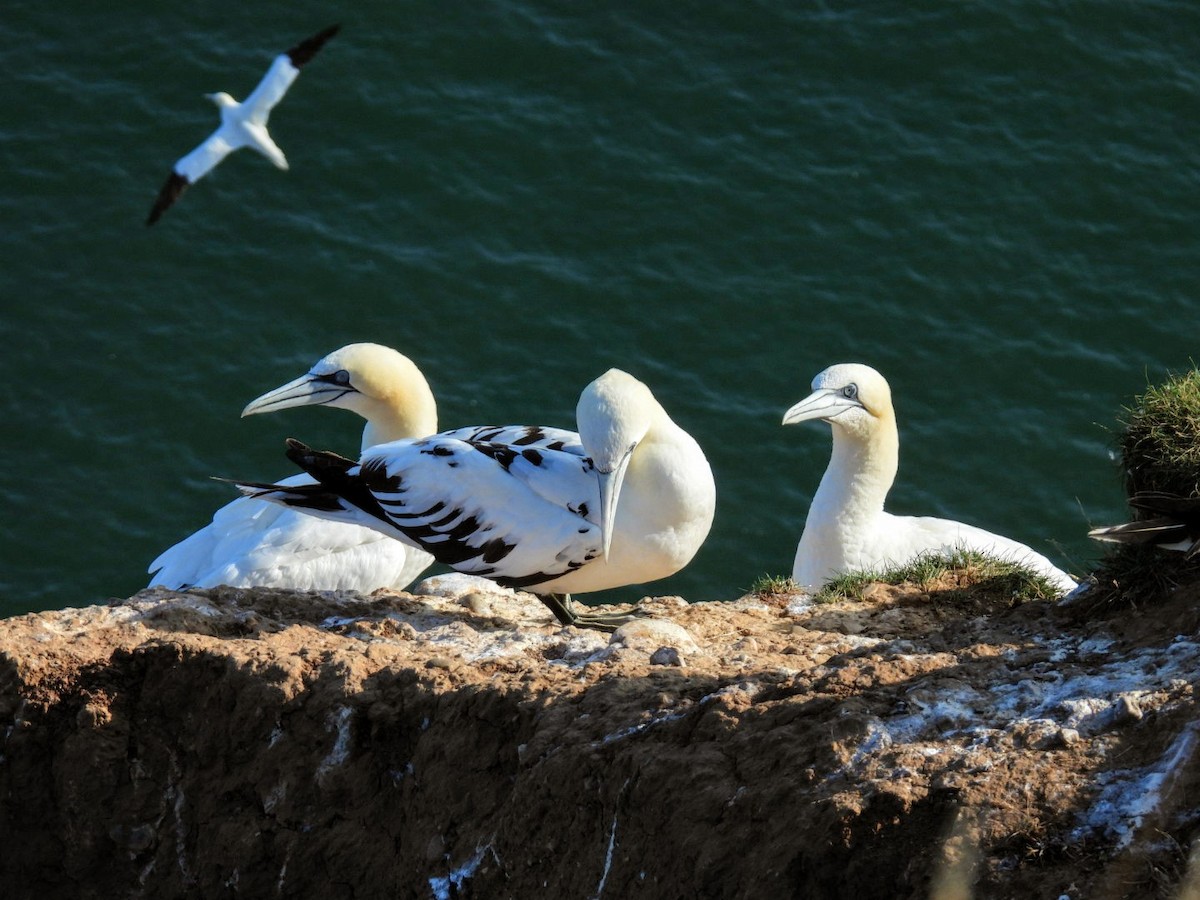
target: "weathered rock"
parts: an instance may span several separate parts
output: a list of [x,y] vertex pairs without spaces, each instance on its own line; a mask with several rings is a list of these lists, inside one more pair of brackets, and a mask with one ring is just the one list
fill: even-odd
[[650,656],[649,660],[651,665],[660,665],[683,666],[683,661],[678,650],[674,647],[668,646],[663,646],[654,651]]
[[621,626],[613,635],[609,643],[619,643],[626,646],[652,653],[663,647],[671,648],[677,651],[696,652],[698,648],[694,638],[687,629],[673,622],[659,619],[638,619]]
[[[673,597],[646,600],[642,608],[665,622],[626,639],[560,627],[531,596],[453,581],[421,594],[301,594],[269,590],[149,591],[110,606],[28,615],[0,622],[0,883],[5,897],[868,897],[1139,897],[1175,896],[1200,817],[1196,683],[1200,676],[1197,594],[1181,594],[1163,608],[1099,623],[1049,604],[881,588],[871,602],[818,606],[787,596],[689,605]],[[687,664],[654,664],[664,646]]]

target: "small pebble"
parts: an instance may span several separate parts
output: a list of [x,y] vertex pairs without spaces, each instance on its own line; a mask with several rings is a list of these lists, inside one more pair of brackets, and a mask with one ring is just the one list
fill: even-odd
[[485,597],[480,592],[471,592],[463,597],[460,603],[469,609],[474,613],[480,615],[484,615],[490,613],[490,605]]
[[1060,746],[1065,747],[1069,747],[1077,744],[1080,740],[1080,735],[1077,729],[1070,728],[1063,728],[1058,732],[1057,739]]
[[140,852],[150,847],[155,841],[155,831],[153,827],[147,824],[142,824],[131,829],[129,835],[127,842],[129,849],[135,852]]
[[1141,721],[1144,714],[1136,698],[1129,695],[1120,695],[1114,706],[1113,723],[1118,726],[1130,724]]
[[668,647],[659,647],[650,657],[648,662],[652,665],[682,666],[682,661],[679,652],[673,647]]

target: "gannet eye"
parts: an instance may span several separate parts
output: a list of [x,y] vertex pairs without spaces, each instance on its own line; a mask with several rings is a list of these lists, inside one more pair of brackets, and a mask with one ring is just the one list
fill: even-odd
[[856,384],[851,383],[845,386],[841,391],[842,395],[848,399],[852,400],[856,400],[858,395],[858,389]]
[[350,373],[345,369],[334,372],[315,376],[317,380],[331,384],[335,384],[341,386],[348,386],[350,383]]

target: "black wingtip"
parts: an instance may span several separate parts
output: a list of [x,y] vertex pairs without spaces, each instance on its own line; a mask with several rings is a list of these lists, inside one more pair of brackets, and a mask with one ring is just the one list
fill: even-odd
[[316,477],[315,472],[320,471],[336,470],[342,472],[351,467],[357,465],[356,461],[331,451],[318,451],[294,438],[286,438],[286,456],[290,460]]
[[312,59],[327,41],[340,31],[340,24],[335,24],[324,29],[320,32],[306,39],[287,51],[287,55],[293,66],[300,69]]
[[169,207],[173,205],[187,188],[190,183],[187,178],[173,170],[162,188],[146,220],[147,227],[153,225]]
[[267,482],[260,482],[216,476],[209,476],[210,479],[221,483],[233,485],[239,489],[243,495],[250,496],[280,489],[278,485]]
[[321,484],[298,485],[283,485],[266,482],[247,481],[216,476],[210,476],[214,480],[235,485],[243,496],[250,499],[260,499],[277,503],[286,507],[331,512],[337,512],[345,510],[336,493],[330,493]]

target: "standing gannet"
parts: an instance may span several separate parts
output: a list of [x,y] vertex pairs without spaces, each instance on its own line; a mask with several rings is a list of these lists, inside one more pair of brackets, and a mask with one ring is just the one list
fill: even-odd
[[270,113],[297,77],[301,68],[312,59],[325,43],[339,31],[340,25],[332,25],[276,57],[265,76],[247,98],[240,103],[223,91],[204,96],[217,105],[220,111],[221,124],[205,141],[175,163],[148,216],[147,226],[154,224],[168,208],[176,202],[185,190],[213,169],[230,153],[243,147],[252,147],[283,171],[289,167],[286,158],[267,132],[267,121]]
[[813,592],[838,575],[860,571],[876,571],[905,564],[924,553],[972,550],[1026,565],[1065,591],[1076,588],[1075,581],[1044,557],[1023,544],[959,522],[935,518],[895,516],[884,511],[884,504],[897,472],[899,439],[889,385],[876,370],[861,364],[839,364],[823,370],[812,382],[813,393],[786,411],[783,425],[822,419],[832,426],[833,448],[831,459],[811,504],[795,558],[792,579]]
[[[217,511],[211,523],[162,553],[150,566],[151,584],[174,588],[228,585],[239,587],[267,586],[309,590],[353,590],[366,593],[385,587],[403,589],[434,561],[428,553],[393,541],[371,529],[322,520],[275,505],[239,498]],[[308,373],[251,401],[241,413],[245,416],[307,405],[322,405],[348,409],[368,420],[362,436],[362,449],[397,439],[425,436],[437,432],[436,401],[422,373],[410,359],[390,348],[368,342],[345,346],[317,361]],[[286,480],[290,484],[314,484],[307,475],[298,475]]]
[[646,385],[621,370],[611,369],[584,389],[577,406],[578,434],[538,428],[466,429],[418,440],[398,441],[372,448],[357,462],[289,440],[288,456],[321,483],[314,487],[237,482],[247,497],[267,499],[331,519],[364,524],[422,548],[460,572],[484,576],[504,586],[532,590],[563,623],[611,630],[628,616],[588,616],[575,613],[569,595],[653,581],[675,573],[691,560],[709,532],[715,509],[715,486],[708,460],[694,439],[673,422]]
[[1146,491],[1134,494],[1129,500],[1130,506],[1149,516],[1129,523],[1092,529],[1087,533],[1091,538],[1105,542],[1156,546],[1161,549],[1184,552],[1189,559],[1200,552],[1200,497],[1186,497],[1163,493]]

